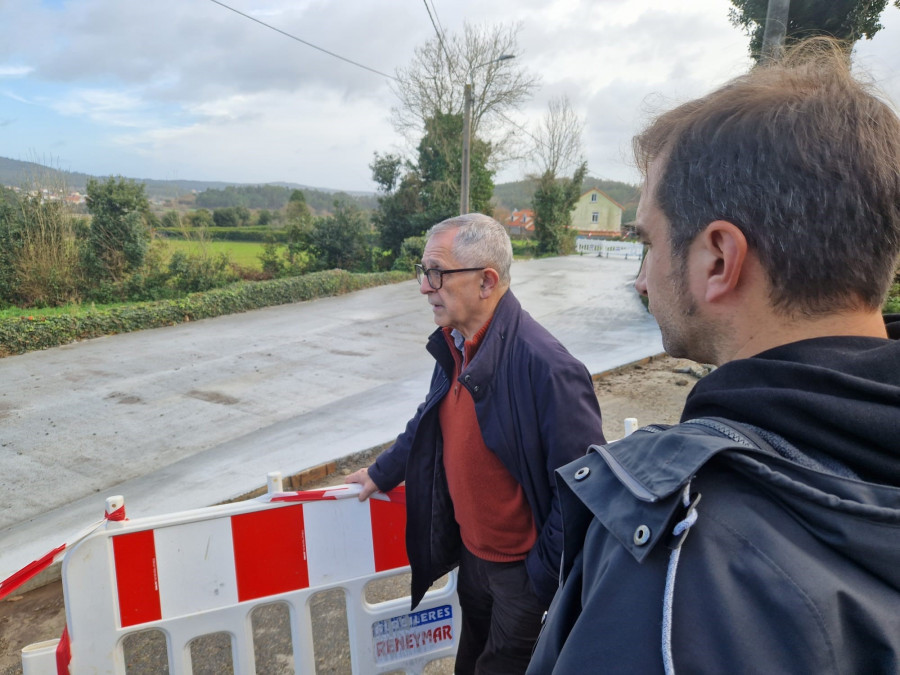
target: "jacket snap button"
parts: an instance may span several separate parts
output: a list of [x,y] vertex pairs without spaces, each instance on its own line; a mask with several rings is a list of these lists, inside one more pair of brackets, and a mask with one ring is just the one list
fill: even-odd
[[589,467],[582,467],[575,472],[574,476],[575,480],[580,481],[584,479],[589,475],[590,471]]
[[475,392],[478,392],[480,387],[477,385],[476,384],[473,388],[474,393]]
[[649,528],[645,525],[639,525],[636,529],[634,535],[634,543],[639,546],[642,546],[649,542],[651,536],[651,532]]

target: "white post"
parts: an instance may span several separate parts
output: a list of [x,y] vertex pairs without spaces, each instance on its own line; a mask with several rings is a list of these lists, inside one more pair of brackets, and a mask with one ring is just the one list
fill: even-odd
[[625,438],[630,435],[639,428],[637,418],[630,417],[624,420]]
[[267,490],[269,494],[278,493],[283,492],[282,472],[271,472],[267,474]]

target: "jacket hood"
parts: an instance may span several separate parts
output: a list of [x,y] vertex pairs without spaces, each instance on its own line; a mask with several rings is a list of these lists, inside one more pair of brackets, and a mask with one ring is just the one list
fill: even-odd
[[830,337],[805,340],[781,346],[748,358],[727,363],[700,380],[688,397],[681,421],[707,416],[726,418],[775,432],[805,454],[848,469],[869,482],[900,486],[900,349],[900,315],[887,315],[885,319],[890,340],[861,337]]

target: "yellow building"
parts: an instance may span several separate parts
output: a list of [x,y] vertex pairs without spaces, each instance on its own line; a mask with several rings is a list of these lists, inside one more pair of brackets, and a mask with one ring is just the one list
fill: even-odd
[[622,214],[625,208],[596,187],[592,188],[581,195],[573,210],[572,217],[572,227],[579,235],[588,236],[621,236]]

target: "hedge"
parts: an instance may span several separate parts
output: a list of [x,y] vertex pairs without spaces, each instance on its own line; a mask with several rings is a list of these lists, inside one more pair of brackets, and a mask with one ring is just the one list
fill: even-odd
[[285,243],[288,235],[284,229],[274,229],[256,226],[256,227],[235,228],[223,227],[190,228],[184,229],[159,227],[154,230],[157,235],[172,239],[182,239],[191,238],[195,233],[213,241],[260,242],[265,242],[269,238],[278,243]]
[[409,280],[409,273],[389,272],[355,274],[336,269],[296,277],[258,282],[240,282],[226,287],[189,295],[180,299],[141,303],[104,310],[90,311],[80,315],[26,316],[0,319],[0,357],[53,347],[84,339],[170,325],[322,297],[334,296],[366,288]]

